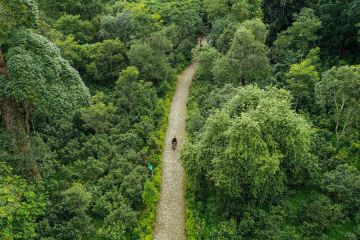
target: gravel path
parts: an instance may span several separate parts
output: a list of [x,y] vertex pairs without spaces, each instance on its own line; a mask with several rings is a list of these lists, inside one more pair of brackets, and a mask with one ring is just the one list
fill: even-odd
[[[186,240],[185,223],[184,183],[183,185],[184,176],[184,172],[179,160],[181,147],[184,141],[185,135],[186,106],[190,88],[192,81],[198,67],[197,63],[193,63],[183,71],[178,77],[176,91],[171,103],[168,127],[165,139],[165,146],[162,165],[162,183],[160,199],[157,209],[156,220],[154,235],[154,240]],[[175,135],[178,139],[178,143],[176,151],[172,151],[170,141]]]

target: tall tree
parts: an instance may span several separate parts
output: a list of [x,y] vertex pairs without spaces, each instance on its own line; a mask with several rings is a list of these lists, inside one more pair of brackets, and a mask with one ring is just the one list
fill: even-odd
[[320,29],[321,25],[320,19],[316,15],[314,10],[307,8],[303,8],[299,14],[294,14],[294,23],[287,29],[281,32],[278,36],[274,43],[272,54],[273,60],[278,63],[292,64],[296,63],[305,57],[312,48],[316,47],[319,43],[320,37],[318,33]]
[[16,1],[1,1],[4,13],[1,17],[1,23],[6,35],[1,35],[0,66],[0,83],[2,87],[0,95],[0,109],[2,118],[8,131],[12,137],[14,151],[19,157],[25,173],[32,178],[39,178],[40,174],[32,152],[29,139],[30,127],[30,118],[35,122],[40,119],[47,121],[52,121],[63,118],[69,119],[73,114],[75,109],[79,106],[88,102],[88,91],[81,80],[77,72],[71,68],[68,62],[61,58],[59,50],[45,38],[25,29],[35,25],[37,17],[37,6],[32,0],[18,0]]
[[125,65],[125,59],[126,61],[125,52],[125,47],[123,43],[117,39],[113,40],[109,39],[88,46],[86,49],[90,62],[86,66],[87,73],[86,74],[87,79],[95,81],[106,82],[110,82],[116,80],[121,70]]
[[360,88],[360,66],[345,66],[341,67],[334,67],[323,74],[322,80],[316,84],[316,95],[319,102],[328,112],[332,118],[334,125],[334,131],[336,135],[336,144],[337,149],[349,134],[350,129],[358,124],[360,111],[360,102],[359,98]]
[[[9,70],[7,65],[5,56],[6,52],[6,43],[9,33],[14,30],[25,27],[30,27],[35,26],[38,15],[38,9],[36,3],[31,0],[18,0],[14,1],[0,1],[0,22],[2,30],[0,34],[0,81],[3,89],[1,94],[0,103],[0,112],[6,127],[12,136],[13,145],[16,151],[20,156],[22,158],[28,158],[25,162],[30,177],[37,178],[40,176],[38,168],[32,154],[28,137],[29,125],[29,110],[26,110],[29,106],[28,101],[20,104],[14,99],[10,97],[6,97],[4,93],[4,85],[11,81],[9,75]],[[25,120],[21,110],[22,104],[27,113]]]
[[[356,25],[359,21],[360,17],[360,2],[357,0],[350,0],[345,2],[340,0],[320,0],[319,3],[319,9],[321,21],[323,22],[323,27],[321,31],[322,38],[321,42],[322,46],[320,47],[328,49],[330,53],[336,55],[340,57],[345,57],[352,54],[360,49],[360,44],[357,40],[357,30]],[[353,62],[355,59],[348,59]],[[354,57],[357,58],[356,54]]]
[[315,109],[316,105],[315,96],[315,85],[320,79],[320,77],[317,69],[317,65],[319,61],[319,48],[311,50],[307,57],[300,63],[291,65],[289,72],[285,74],[286,80],[287,78],[286,84],[287,82],[286,88],[291,91],[291,92],[294,97],[294,104],[296,110],[307,110],[311,112]]
[[271,72],[271,68],[269,60],[267,56],[268,50],[265,44],[267,33],[265,25],[259,20],[255,19],[256,20],[249,20],[242,23],[236,32],[229,50],[226,54],[215,63],[213,70],[215,80],[220,83],[223,82],[228,82],[236,84],[240,83],[244,86],[250,83],[261,83],[261,81],[265,81]]
[[312,164],[309,159],[311,129],[308,123],[300,116],[290,109],[290,95],[282,90],[273,89],[266,91],[253,86],[248,86],[239,89],[233,98],[226,103],[223,107],[208,118],[201,132],[190,142],[185,147],[182,157],[187,173],[192,177],[198,179],[204,176],[208,185],[215,185],[217,190],[246,203],[263,203],[275,198],[284,191],[285,185],[289,183],[296,184],[303,182],[307,173],[311,168]]
[[303,7],[307,7],[311,8],[316,6],[317,0],[264,0],[264,19],[265,23],[270,25],[269,43],[272,43],[276,38],[278,33],[282,32],[291,25],[293,21],[293,15],[299,12]]

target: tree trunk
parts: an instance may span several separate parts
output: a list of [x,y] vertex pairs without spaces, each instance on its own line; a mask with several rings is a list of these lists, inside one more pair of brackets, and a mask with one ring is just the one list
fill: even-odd
[[[26,119],[23,115],[23,111],[16,100],[8,97],[0,98],[0,113],[3,120],[6,128],[11,137],[11,140],[16,157],[20,160],[19,164],[20,169],[30,178],[36,180],[40,178],[39,170],[31,148],[28,132],[28,121],[29,115],[28,111],[29,107],[28,104],[24,104],[24,109],[27,114]],[[7,79],[8,79],[8,73],[4,57],[0,48],[0,75]]]

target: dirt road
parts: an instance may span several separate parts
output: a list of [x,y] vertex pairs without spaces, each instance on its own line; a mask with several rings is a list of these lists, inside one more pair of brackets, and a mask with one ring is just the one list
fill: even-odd
[[[184,171],[179,161],[180,151],[184,141],[185,133],[186,106],[191,84],[197,69],[197,63],[193,63],[182,72],[178,77],[176,91],[171,103],[168,127],[165,139],[165,147],[163,156],[162,171],[162,183],[160,199],[157,210],[154,237],[155,240],[186,240],[185,223],[185,213],[184,190]],[[175,152],[173,151],[170,144],[171,140],[175,135],[178,140],[178,146]]]

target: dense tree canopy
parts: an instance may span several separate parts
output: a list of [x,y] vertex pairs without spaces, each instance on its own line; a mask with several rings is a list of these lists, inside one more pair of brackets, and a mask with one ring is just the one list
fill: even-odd
[[1,93],[2,97],[14,97],[17,101],[22,102],[27,100],[34,109],[35,116],[43,118],[56,119],[64,117],[70,117],[77,108],[87,103],[89,94],[87,89],[81,80],[77,72],[71,67],[67,61],[61,58],[59,50],[45,38],[25,30],[21,30],[12,34],[7,45],[6,59],[9,79],[2,82],[4,88]]
[[315,15],[315,10],[307,8],[303,8],[299,14],[294,15],[295,20],[293,24],[286,30],[280,33],[274,43],[273,56],[277,62],[289,63],[293,63],[298,61],[308,54],[309,50],[314,47],[315,47],[320,37],[317,33],[321,26],[321,22],[319,18]]
[[[67,1],[57,2],[45,0],[33,1],[28,0],[10,1],[2,0],[0,4],[0,86],[0,163],[1,167],[0,180],[1,190],[0,216],[1,239],[128,239],[151,238],[159,187],[160,174],[158,170],[163,139],[162,129],[166,121],[165,107],[168,101],[171,86],[175,79],[175,69],[181,69],[190,60],[192,47],[196,44],[196,35],[203,26],[200,16],[200,1],[173,2],[149,1]],[[154,177],[149,172],[146,163],[151,163],[155,168]]]
[[271,74],[271,68],[267,54],[268,49],[265,44],[267,33],[265,25],[259,20],[250,20],[242,23],[236,31],[229,50],[225,55],[220,58],[214,63],[213,72],[215,81],[221,83],[225,82],[236,83],[242,83],[244,86],[249,83],[260,83],[265,80]]
[[184,151],[183,156],[185,167],[189,175],[198,176],[205,175],[218,188],[233,197],[239,197],[244,202],[262,202],[275,198],[284,191],[286,183],[290,182],[295,183],[303,181],[307,166],[311,165],[305,161],[308,159],[311,129],[304,119],[294,113],[290,108],[289,96],[284,92],[273,90],[265,91],[255,87],[248,87],[239,90],[231,100],[226,103],[222,109],[209,117],[201,133]]
[[200,66],[188,105],[189,109],[187,128],[189,135],[182,157],[186,172],[187,229],[189,239],[359,239],[356,193],[359,170],[359,133],[358,98],[360,91],[358,86],[359,42],[355,42],[358,35],[358,1],[266,1],[204,1],[205,22],[209,27],[210,46],[194,51],[194,55]]
[[[188,239],[236,239],[353,240],[360,238],[360,160],[359,94],[360,90],[360,4],[359,0],[145,0],[0,0],[0,240],[51,240],[96,239],[113,240],[152,239],[161,179],[161,156],[169,106],[178,73],[194,59],[198,66],[188,103],[187,138],[181,155],[186,174],[185,190],[186,202],[186,231]],[[204,36],[209,44],[199,44],[199,38]]]
[[316,85],[317,96],[320,104],[324,107],[326,107],[332,117],[335,126],[334,129],[336,136],[336,141],[337,147],[348,134],[347,134],[352,127],[358,125],[360,106],[359,98],[360,86],[360,66],[355,66],[351,67],[345,66],[343,67],[333,68],[324,73],[322,80]]

